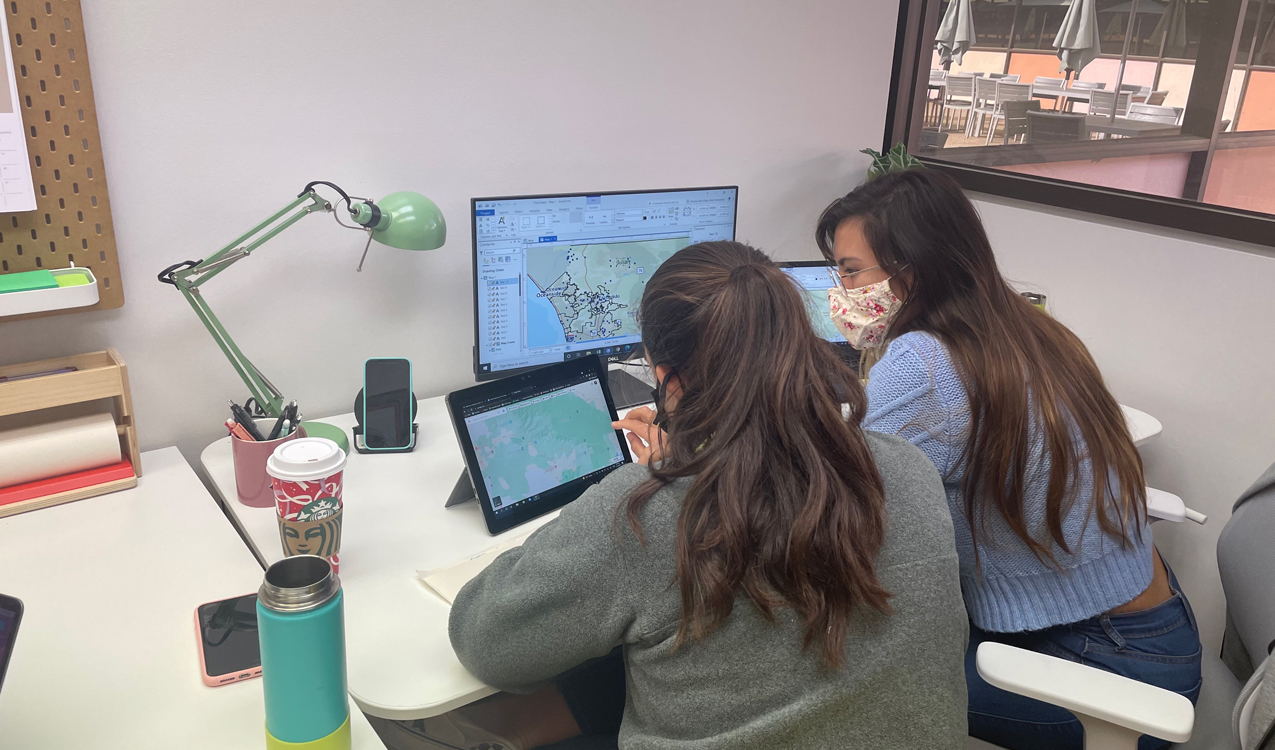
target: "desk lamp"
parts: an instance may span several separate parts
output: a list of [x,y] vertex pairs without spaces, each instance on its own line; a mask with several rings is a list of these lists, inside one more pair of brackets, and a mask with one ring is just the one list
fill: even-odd
[[[394,192],[379,201],[350,196],[337,186],[325,180],[308,183],[295,200],[205,259],[174,264],[159,274],[158,281],[174,285],[184,296],[248,388],[257,406],[253,416],[279,418],[284,405],[283,395],[245,356],[213,313],[201,294],[199,287],[235,263],[247,257],[259,247],[306,216],[318,212],[330,213],[340,226],[366,232],[367,240],[357,270],[361,270],[372,241],[400,249],[423,251],[437,249],[445,243],[446,230],[444,218],[438,207],[427,197],[413,192]],[[307,435],[330,438],[343,445],[347,444],[342,430],[321,423],[303,422]],[[337,206],[343,202],[353,225],[342,222],[336,207],[315,192],[316,185],[325,185],[340,194]]]

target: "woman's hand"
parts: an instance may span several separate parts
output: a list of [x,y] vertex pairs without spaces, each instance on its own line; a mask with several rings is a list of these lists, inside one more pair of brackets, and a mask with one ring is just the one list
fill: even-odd
[[629,431],[626,435],[632,453],[637,463],[647,465],[654,461],[658,462],[662,454],[662,441],[665,436],[663,429],[653,424],[657,412],[649,407],[638,407],[629,411],[624,418],[612,423],[614,428]]

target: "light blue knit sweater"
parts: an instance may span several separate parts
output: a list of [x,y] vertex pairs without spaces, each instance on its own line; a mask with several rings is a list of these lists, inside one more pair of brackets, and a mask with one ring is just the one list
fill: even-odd
[[[1151,535],[1145,524],[1136,530],[1133,548],[1126,548],[1102,531],[1089,509],[1093,475],[1087,464],[1081,470],[1078,499],[1064,520],[1063,530],[1073,555],[1054,549],[1061,570],[1039,561],[993,509],[988,515],[986,539],[981,534],[978,550],[981,570],[977,568],[961,484],[964,474],[963,453],[970,422],[968,398],[946,347],[931,334],[911,332],[892,340],[883,358],[871,369],[867,392],[870,407],[863,428],[902,436],[917,446],[933,461],[943,479],[956,533],[964,599],[972,622],[982,629],[997,632],[1022,632],[1085,620],[1132,600],[1149,586],[1152,578]],[[1043,456],[1043,435],[1033,435],[1033,451],[1040,457],[1038,470],[1029,477],[1024,501],[1026,522],[1038,540],[1049,542],[1044,513],[1049,463]]]

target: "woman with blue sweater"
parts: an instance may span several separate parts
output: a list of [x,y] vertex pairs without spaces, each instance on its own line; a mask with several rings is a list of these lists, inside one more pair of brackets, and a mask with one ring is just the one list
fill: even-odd
[[[1195,702],[1200,689],[1200,645],[1194,616],[1175,579],[1153,547],[1146,512],[1142,465],[1119,407],[1082,342],[1059,322],[1027,303],[1003,278],[975,209],[952,178],[924,169],[882,175],[831,204],[820,218],[816,236],[823,254],[837,265],[839,281],[829,293],[831,315],[850,343],[877,360],[870,370],[865,428],[906,437],[929,457],[942,475],[956,533],[964,599],[972,625],[966,660],[970,734],[1006,748],[1080,750],[1084,732],[1075,716],[1063,709],[994,688],[978,677],[973,658],[981,641],[992,640],[1087,664],[1181,693]],[[1163,742],[1143,736],[1139,750],[1163,747]]]

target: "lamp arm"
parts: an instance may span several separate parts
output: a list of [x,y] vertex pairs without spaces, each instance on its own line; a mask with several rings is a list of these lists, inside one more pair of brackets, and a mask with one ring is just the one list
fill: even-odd
[[332,211],[331,204],[308,187],[298,198],[216,252],[202,261],[172,266],[159,276],[161,282],[171,283],[179,289],[261,407],[268,416],[277,418],[281,414],[283,399],[281,392],[247,359],[209,307],[199,290],[200,286],[235,263],[247,257],[259,247],[311,213]]
[[243,382],[247,385],[252,396],[260,406],[267,416],[277,418],[281,413],[283,405],[282,395],[249,360],[245,357],[204,301],[198,289],[182,289],[182,293],[198,317],[208,330]]
[[[183,279],[190,279],[190,287],[198,287],[237,261],[247,257],[259,247],[311,213],[331,210],[331,205],[311,191],[303,194],[291,203],[193,267],[175,273],[174,277],[179,283]],[[280,222],[281,217],[302,206],[300,210]]]

